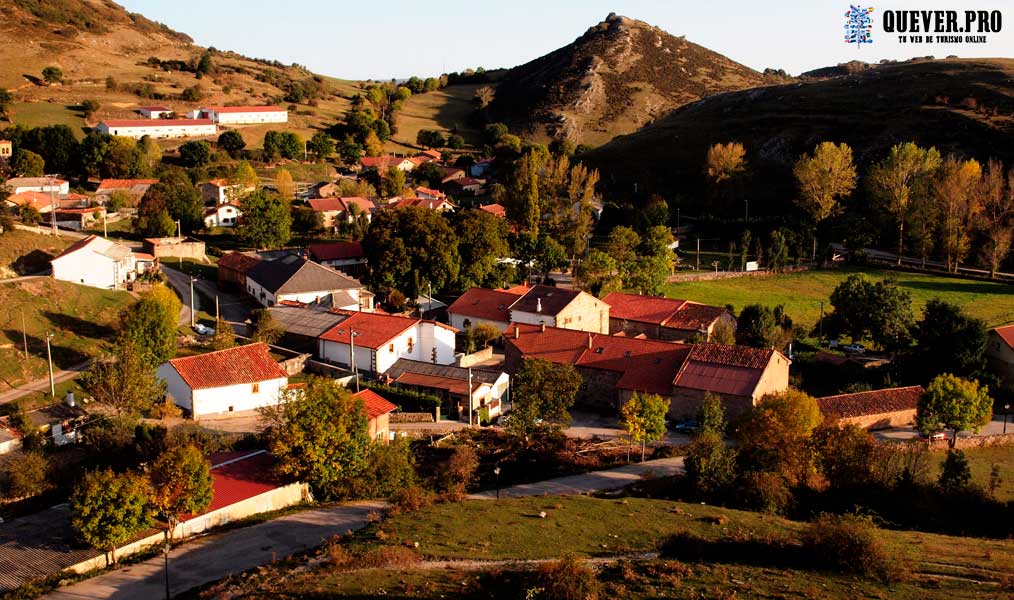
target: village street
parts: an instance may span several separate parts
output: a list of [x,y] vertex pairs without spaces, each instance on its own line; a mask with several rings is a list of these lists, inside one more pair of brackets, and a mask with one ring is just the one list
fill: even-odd
[[[193,541],[172,550],[169,556],[169,575],[172,593],[176,594],[320,545],[330,537],[367,526],[369,512],[383,510],[387,504],[378,501],[353,503],[304,511],[262,523]],[[148,560],[59,589],[43,597],[53,600],[109,599],[114,600],[148,600],[164,596],[164,558],[159,556]],[[664,476],[683,471],[683,459],[678,457],[650,461],[607,470],[509,487],[500,490],[501,497],[583,494],[613,489],[631,484],[650,474]],[[469,495],[468,499],[495,500],[497,496],[495,490]]]
[[[251,310],[251,303],[241,296],[220,290],[215,282],[197,278],[194,282],[196,307],[198,311],[203,311],[213,316],[215,312],[214,299],[217,295],[219,302],[219,309],[221,317],[232,324],[236,334],[246,334],[246,327],[245,322],[249,317]],[[169,283],[181,298],[183,303],[180,319],[180,325],[190,324],[190,290],[189,275],[162,263],[161,268]],[[205,306],[204,298],[210,299],[210,305]]]

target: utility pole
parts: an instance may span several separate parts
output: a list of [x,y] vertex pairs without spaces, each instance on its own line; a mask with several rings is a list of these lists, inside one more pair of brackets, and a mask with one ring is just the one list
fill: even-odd
[[21,316],[23,339],[23,344],[25,360],[27,361],[29,357],[28,354],[27,338],[26,327],[25,322],[24,311],[25,310],[21,309]]
[[194,283],[194,277],[190,275],[190,308],[191,316],[190,323],[191,327],[195,327],[195,320],[196,308],[195,304]]
[[823,343],[823,333],[822,329],[824,314],[824,302],[820,300],[820,312],[821,314],[819,322],[819,341],[822,347]]
[[220,317],[219,310],[219,297],[217,294],[215,297],[215,310],[216,322],[218,321]]
[[813,242],[813,247],[811,261],[815,261],[816,254],[817,248],[817,241],[815,236],[814,235]]
[[103,237],[108,239],[107,221],[107,217],[105,213],[103,213],[103,225],[104,233]]
[[55,382],[53,368],[51,348],[51,344],[50,340],[55,336],[48,332],[46,333],[47,355],[49,367],[49,374],[51,397],[55,399]]
[[473,427],[473,416],[472,412],[473,400],[473,391],[472,380],[473,376],[471,367],[468,370],[468,411],[469,427]]
[[749,219],[749,201],[748,199],[744,199],[745,207],[745,220],[744,218],[745,223],[748,223]]
[[357,334],[354,329],[350,327],[350,360],[357,393],[360,391],[357,365],[356,364],[354,352],[355,348],[354,343],[354,339]]
[[54,238],[57,236],[57,217],[56,213],[57,209],[56,192],[56,180],[51,177],[50,182],[51,210],[50,215],[52,234]]
[[700,238],[697,238],[696,243],[696,270],[700,272]]

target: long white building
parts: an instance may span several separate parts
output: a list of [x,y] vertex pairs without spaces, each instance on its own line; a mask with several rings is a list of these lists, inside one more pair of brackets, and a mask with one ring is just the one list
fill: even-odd
[[218,106],[216,107],[205,107],[192,112],[191,115],[197,118],[205,118],[222,125],[254,124],[267,123],[288,123],[288,111],[284,108],[273,106],[236,106],[232,107]]
[[146,135],[154,139],[210,136],[217,133],[217,128],[214,122],[209,119],[136,119],[134,120],[112,120],[100,122],[97,128],[99,132],[116,136],[128,137],[138,139]]

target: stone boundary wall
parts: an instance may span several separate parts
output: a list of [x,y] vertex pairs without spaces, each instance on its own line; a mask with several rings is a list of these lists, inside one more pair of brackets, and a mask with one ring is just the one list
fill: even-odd
[[[970,449],[1000,446],[1014,445],[1014,430],[1005,434],[997,434],[984,436],[968,437],[959,437],[956,442],[955,449]],[[929,448],[934,451],[947,451],[949,448],[946,440],[933,442]]]
[[390,423],[434,423],[434,415],[431,413],[403,413],[397,412],[391,414]]
[[686,273],[678,273],[667,278],[667,282],[671,283],[686,282],[711,281],[734,278],[745,277],[762,277],[808,271],[812,268],[804,265],[805,266],[797,266],[787,267],[778,272],[763,270],[745,272],[741,271],[729,271]]

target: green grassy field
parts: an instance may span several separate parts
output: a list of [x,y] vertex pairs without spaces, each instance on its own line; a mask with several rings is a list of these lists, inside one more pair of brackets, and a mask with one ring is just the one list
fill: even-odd
[[[995,465],[999,468],[1001,481],[997,494],[998,499],[1010,501],[1014,499],[1014,446],[1009,445],[966,449],[964,451],[972,474],[972,483],[987,489],[992,467]],[[938,464],[941,465],[946,457],[946,453],[940,452],[935,454]],[[934,476],[938,475],[939,470],[933,472]]]
[[[45,335],[48,331],[54,335],[51,343],[55,368],[60,369],[77,364],[109,348],[109,342],[115,334],[118,315],[121,309],[132,302],[132,298],[127,292],[98,289],[50,279],[41,279],[15,283],[0,284],[0,382],[0,391],[46,376],[47,370]],[[29,355],[26,362],[23,353],[22,312],[27,333]]]
[[[365,557],[408,552],[413,561],[400,560],[375,568],[368,560],[351,559],[352,571],[336,572],[326,564],[301,570],[293,560],[235,582],[230,590],[248,597],[323,597],[368,598],[384,595],[408,598],[467,598],[512,597],[503,590],[489,585],[489,577],[498,577],[501,584],[508,583],[516,570],[538,566],[521,562],[566,557],[604,560],[599,578],[606,583],[606,598],[658,597],[675,598],[733,597],[878,598],[970,598],[996,590],[997,583],[1014,567],[1014,542],[882,530],[877,536],[893,560],[910,568],[913,575],[901,583],[886,585],[876,581],[834,573],[728,562],[680,564],[638,555],[657,550],[661,542],[674,533],[688,533],[703,540],[796,538],[804,525],[768,515],[662,500],[636,498],[608,499],[575,496],[516,499],[439,504],[411,513],[397,515],[344,539],[343,546],[352,556]],[[626,568],[614,566],[613,560],[633,557]],[[677,568],[681,576],[674,579],[661,575]]]
[[61,236],[53,237],[16,229],[5,234],[0,241],[0,279],[4,279],[33,274],[49,268],[49,261],[69,246],[74,240]]
[[13,123],[27,127],[38,127],[42,126],[64,124],[69,126],[79,140],[84,138],[84,120],[82,114],[71,106],[54,102],[34,102],[30,103],[14,103],[12,108],[13,114]]
[[[832,310],[828,299],[832,290],[850,274],[857,270],[842,269],[831,271],[814,271],[759,277],[743,277],[712,281],[671,283],[666,286],[666,296],[721,306],[731,304],[737,312],[748,304],[759,303],[771,306],[784,305],[787,313],[796,322],[809,328],[816,324],[820,315],[820,302],[824,300],[826,313]],[[972,316],[982,319],[991,327],[1014,321],[1014,286],[1003,284],[953,278],[940,276],[870,269],[862,271],[874,280],[892,276],[900,287],[911,294],[917,318],[927,300],[937,298],[960,305]]]
[[446,135],[456,132],[464,137],[466,142],[473,145],[480,143],[479,132],[470,125],[470,118],[475,109],[472,100],[476,90],[482,84],[462,84],[447,87],[437,91],[414,95],[406,101],[397,118],[398,131],[386,145],[387,150],[393,152],[407,152],[406,146],[415,147],[418,132],[423,129],[435,129]]

